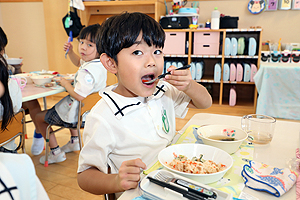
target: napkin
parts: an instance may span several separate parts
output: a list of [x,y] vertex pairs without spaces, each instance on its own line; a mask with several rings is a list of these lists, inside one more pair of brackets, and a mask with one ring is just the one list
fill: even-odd
[[265,191],[270,193],[277,197],[281,196],[291,189],[294,184],[296,183],[297,173],[287,168],[279,168],[267,165],[259,162],[253,161],[249,161],[249,165],[245,164],[242,171],[241,175],[242,175],[245,181],[245,185],[252,189],[260,191]]

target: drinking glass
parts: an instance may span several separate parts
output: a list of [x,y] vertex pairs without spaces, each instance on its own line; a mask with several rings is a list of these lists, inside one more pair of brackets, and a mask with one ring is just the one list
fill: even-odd
[[260,144],[266,144],[270,143],[273,137],[276,121],[277,120],[269,116],[257,114],[249,114],[251,115],[246,115],[242,117],[241,123],[242,129],[246,131],[248,134],[248,140],[253,143]]

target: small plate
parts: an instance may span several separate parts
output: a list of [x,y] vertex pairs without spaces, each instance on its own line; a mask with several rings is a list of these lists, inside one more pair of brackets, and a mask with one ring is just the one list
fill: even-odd
[[21,64],[23,59],[17,58],[10,58],[6,59],[6,60],[9,65],[17,65]]

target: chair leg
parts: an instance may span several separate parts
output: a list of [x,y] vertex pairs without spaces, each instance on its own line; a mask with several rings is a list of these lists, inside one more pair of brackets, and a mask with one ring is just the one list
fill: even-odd
[[[78,137],[80,146],[80,151],[82,148],[82,141],[80,129],[80,126],[77,126]],[[78,124],[79,124],[79,123],[78,122]],[[78,127],[79,127],[79,128],[78,129]]]
[[46,140],[45,155],[45,161],[44,166],[47,167],[48,167],[48,156],[49,142],[49,136],[50,132],[49,134],[50,131],[49,131],[51,127],[51,125],[48,125],[46,131]]

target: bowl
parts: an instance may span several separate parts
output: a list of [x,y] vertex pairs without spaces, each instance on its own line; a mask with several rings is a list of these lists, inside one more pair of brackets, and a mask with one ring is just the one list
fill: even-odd
[[35,84],[41,86],[42,86],[47,83],[50,83],[52,80],[54,76],[52,75],[35,75],[37,76],[32,76],[30,77],[34,83]]
[[195,8],[180,8],[178,12],[178,14],[197,14],[197,9]]
[[[203,144],[195,144],[189,143],[187,144],[179,144],[170,146],[162,150],[158,155],[158,159],[161,164],[168,170],[175,173],[190,179],[206,184],[212,183],[217,181],[221,179],[232,166],[233,164],[233,160],[230,155],[226,152],[218,148],[211,146]],[[207,174],[194,174],[183,172],[178,171],[169,167],[167,164],[171,162],[174,158],[174,153],[177,155],[183,155],[190,159],[193,157],[199,157],[203,153],[203,160],[211,160],[217,163],[217,164],[221,163],[225,165],[227,169],[215,173]]]
[[23,59],[19,58],[8,58],[6,59],[7,63],[7,64],[12,65],[17,65],[21,64]]
[[27,84],[33,83],[32,79],[31,78],[32,76],[36,76],[38,74],[32,73],[21,73],[19,74],[15,74],[18,76],[25,77],[27,80]]
[[[236,152],[239,148],[239,147],[242,143],[242,142],[248,138],[248,134],[243,130],[239,128],[225,125],[206,125],[199,128],[198,127],[197,133],[200,139],[202,139],[203,143],[207,145],[213,146],[221,149],[225,151],[230,154],[232,154]],[[234,139],[234,141],[230,141],[230,139]]]

